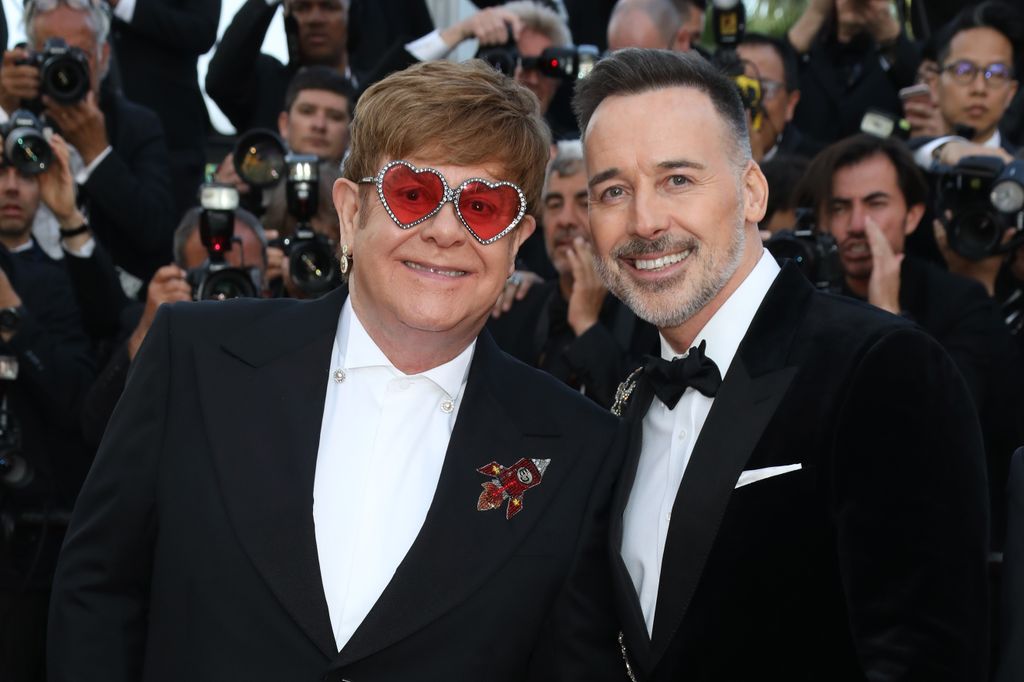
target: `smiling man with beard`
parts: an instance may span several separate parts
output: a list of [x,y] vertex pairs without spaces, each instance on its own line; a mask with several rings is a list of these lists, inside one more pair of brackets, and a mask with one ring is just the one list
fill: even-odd
[[603,276],[611,291],[661,331],[661,358],[651,358],[621,385],[615,407],[631,429],[630,451],[612,507],[611,553],[625,667],[633,680],[984,680],[987,652],[985,475],[980,433],[962,378],[938,343],[905,321],[858,302],[817,293],[792,263],[780,269],[757,238],[768,192],[763,175],[751,158],[744,111],[733,83],[697,56],[629,48],[604,59],[578,87],[574,103],[585,143],[593,243]]

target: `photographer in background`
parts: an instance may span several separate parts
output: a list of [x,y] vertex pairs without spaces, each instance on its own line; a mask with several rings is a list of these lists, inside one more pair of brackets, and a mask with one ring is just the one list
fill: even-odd
[[1024,439],[1024,409],[1019,388],[1022,376],[1019,360],[1005,327],[1000,322],[994,302],[976,282],[947,272],[928,262],[903,253],[907,236],[918,228],[926,207],[928,185],[902,142],[861,134],[826,147],[811,163],[796,196],[811,197],[820,229],[836,238],[844,280],[844,293],[915,322],[932,335],[952,357],[970,389],[982,426],[988,458],[993,547],[1001,547],[1005,488],[1010,454]]
[[[167,151],[159,119],[152,111],[133,103],[112,88],[105,79],[109,63],[109,18],[102,6],[91,4],[82,9],[62,2],[41,6],[31,0],[25,6],[26,31],[32,48],[39,52],[50,39],[59,38],[83,52],[88,65],[88,92],[77,102],[62,104],[46,93],[42,93],[43,114],[73,147],[71,168],[97,240],[111,253],[114,262],[125,274],[121,279],[127,294],[134,297],[159,265],[169,257],[174,208]],[[41,94],[40,69],[27,61],[30,53],[18,47],[5,53],[0,78],[0,105],[8,114]],[[34,227],[35,237],[51,256],[61,258],[56,225],[44,220]]]
[[34,216],[43,204],[50,207],[64,228],[77,228],[85,220],[75,207],[66,147],[57,135],[53,136],[54,162],[43,174],[32,175],[15,168],[5,154],[0,166],[0,459],[6,460],[0,471],[0,679],[16,682],[41,679],[49,586],[63,534],[60,516],[69,512],[92,459],[78,434],[78,419],[86,391],[94,375],[92,354],[76,301],[76,292],[63,263],[52,259],[38,247],[31,234]]
[[198,58],[212,48],[216,40],[222,0],[107,0],[113,12],[112,41],[124,94],[131,100],[154,111],[160,118],[166,135],[169,152],[176,216],[196,202],[196,189],[202,181],[205,161],[205,142],[210,126],[207,109],[199,87],[197,69]]
[[931,80],[932,93],[942,122],[942,135],[931,138],[922,137],[911,141],[917,164],[927,170],[936,162],[953,163],[953,149],[944,155],[948,143],[970,141],[992,150],[1001,150],[1013,155],[1016,147],[1003,137],[998,127],[1018,88],[1017,78],[1020,47],[1024,38],[1024,19],[1016,9],[1004,3],[991,1],[964,9],[944,32],[937,51],[938,75]]
[[[289,82],[302,66],[322,65],[331,68],[341,76],[351,80],[347,51],[347,0],[247,0],[226,29],[209,65],[206,80],[206,91],[239,132],[254,128],[273,128],[278,119]],[[279,8],[283,7],[290,60],[287,65],[260,51],[265,35]]]
[[897,90],[914,83],[919,56],[893,12],[893,0],[810,0],[805,11],[787,33],[787,39],[800,58],[801,100],[793,119],[802,132],[823,143],[829,143],[859,131],[863,114],[871,107],[886,111],[898,117],[902,109]]
[[[188,281],[190,273],[196,273],[209,263],[210,253],[202,243],[200,232],[200,223],[204,209],[196,206],[185,213],[174,234],[174,263],[159,268],[148,284],[146,302],[133,304],[123,315],[124,334],[120,343],[88,392],[82,414],[82,434],[90,447],[98,447],[111,414],[123,390],[131,363],[142,344],[161,305],[181,301],[192,301],[194,296],[193,282]],[[240,269],[256,268],[261,281],[265,281],[267,270],[267,237],[259,220],[245,209],[235,209],[233,224],[233,246],[224,253],[224,260],[229,267]]]
[[579,140],[559,142],[556,156],[548,165],[542,196],[541,224],[547,253],[558,274],[557,279],[533,285],[522,300],[517,301],[499,318],[489,320],[487,325],[499,346],[513,357],[549,373],[606,408],[611,407],[618,384],[639,362],[644,355],[658,352],[657,331],[653,326],[640,320],[607,290],[596,270],[590,238],[586,174]]

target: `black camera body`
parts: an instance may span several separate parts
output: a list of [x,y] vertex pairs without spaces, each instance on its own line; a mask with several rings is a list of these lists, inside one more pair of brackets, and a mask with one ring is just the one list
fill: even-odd
[[509,27],[509,39],[503,45],[481,47],[475,57],[483,60],[508,77],[514,76],[516,68],[520,65],[525,69],[535,69],[545,76],[562,80],[575,80],[584,78],[588,75],[601,56],[599,49],[592,45],[586,45],[559,47],[552,46],[544,49],[539,56],[523,57],[519,53],[517,44]]
[[763,245],[777,260],[792,260],[797,264],[804,275],[818,290],[835,294],[842,293],[843,274],[837,241],[831,235],[819,232],[815,226],[813,209],[800,208],[796,210],[798,224],[791,230],[781,230],[772,235]]
[[40,71],[40,94],[49,96],[57,102],[66,105],[77,103],[83,99],[91,88],[90,68],[88,58],[85,52],[79,48],[68,46],[65,40],[56,37],[46,40],[42,52],[33,52],[25,59],[17,63],[36,66]]
[[293,281],[303,291],[312,296],[318,296],[339,286],[341,281],[338,271],[338,263],[331,240],[313,230],[312,222],[319,208],[319,156],[288,153],[286,146],[279,136],[268,130],[257,129],[247,133],[240,138],[233,155],[236,171],[245,182],[256,188],[267,188],[284,181],[288,212],[297,222],[294,233],[276,241],[275,245],[282,247],[289,259],[289,272]]
[[734,81],[744,106],[750,113],[750,125],[754,131],[760,130],[764,119],[763,92],[760,77],[746,74],[746,65],[740,58],[735,47],[742,42],[746,28],[746,17],[744,5],[738,0],[717,0],[712,6],[710,17],[716,48],[711,60],[718,69]]
[[38,175],[46,170],[52,160],[52,149],[45,137],[44,128],[39,119],[29,110],[19,109],[12,113],[8,121],[0,125],[0,133],[3,137],[3,165],[11,165],[24,175]]
[[194,300],[224,300],[243,297],[254,298],[261,296],[261,277],[258,267],[233,267],[225,261],[225,254],[233,248],[235,211],[238,205],[238,193],[234,187],[210,183],[202,187],[200,197],[202,209],[199,226],[200,238],[209,255],[206,262],[188,272],[186,278],[192,288]]
[[[1024,160],[1017,159],[1007,164],[996,156],[967,156],[954,165],[937,167],[937,184],[935,196],[935,213],[946,229],[949,246],[965,258],[977,260],[1011,251],[1024,242]],[[1016,229],[1016,234],[1007,242],[1003,243],[1003,236],[1007,229]]]

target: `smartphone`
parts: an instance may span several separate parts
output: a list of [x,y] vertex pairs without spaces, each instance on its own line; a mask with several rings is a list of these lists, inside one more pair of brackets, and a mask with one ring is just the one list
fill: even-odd
[[926,84],[920,83],[903,88],[898,91],[898,95],[902,102],[906,103],[911,101],[916,102],[927,103],[931,101],[931,88]]

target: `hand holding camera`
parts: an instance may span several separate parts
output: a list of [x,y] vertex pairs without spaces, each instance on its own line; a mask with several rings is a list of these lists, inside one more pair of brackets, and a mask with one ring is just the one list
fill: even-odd
[[155,273],[148,286],[146,303],[140,320],[127,342],[129,357],[133,360],[155,317],[158,308],[165,303],[193,300],[191,287],[186,280],[186,272],[174,264],[162,267]]
[[517,40],[522,29],[522,21],[518,16],[500,7],[491,7],[479,11],[466,19],[451,26],[441,32],[441,37],[449,48],[454,48],[465,40],[476,39],[481,46],[494,45],[500,45]]

